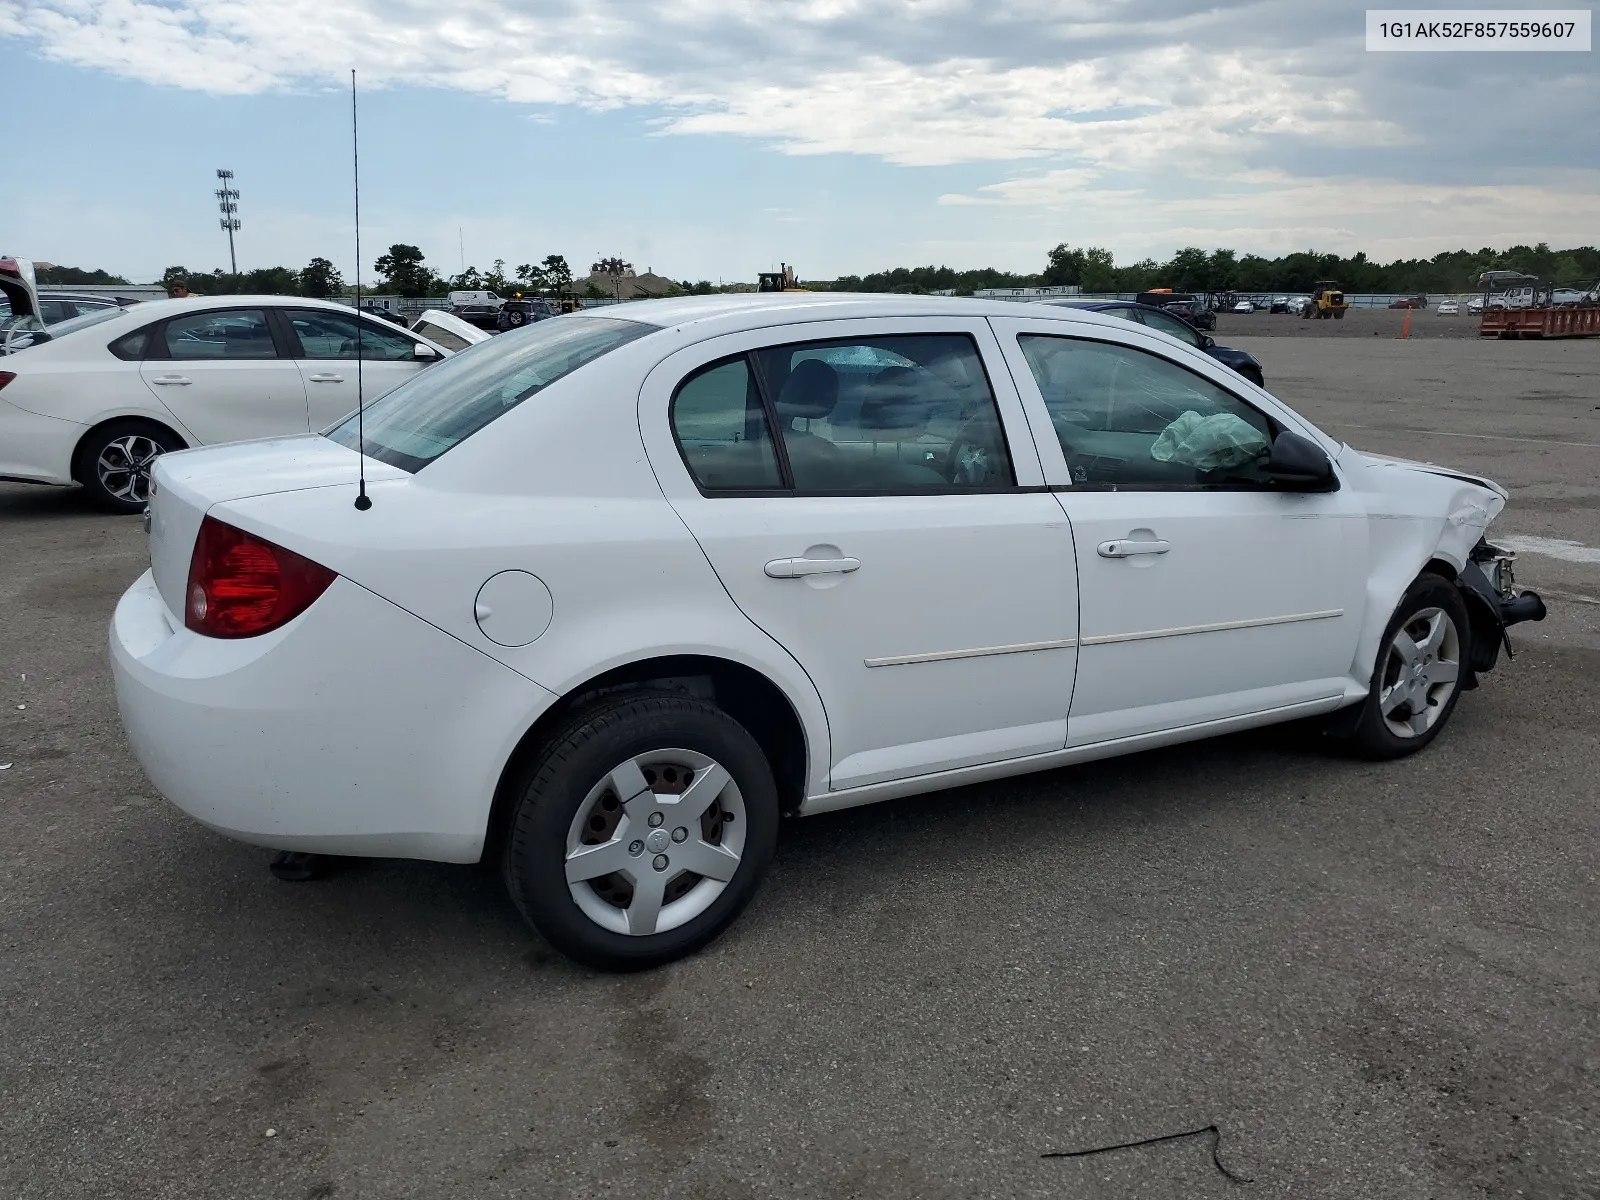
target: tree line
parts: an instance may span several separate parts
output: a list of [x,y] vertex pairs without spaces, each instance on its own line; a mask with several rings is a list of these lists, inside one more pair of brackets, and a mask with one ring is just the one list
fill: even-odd
[[1537,276],[1556,286],[1590,286],[1600,279],[1600,250],[1592,245],[1554,251],[1543,241],[1534,246],[1517,245],[1505,250],[1490,249],[1445,251],[1430,258],[1400,259],[1383,265],[1372,261],[1362,251],[1348,257],[1309,250],[1271,258],[1224,249],[1183,248],[1165,262],[1150,258],[1118,266],[1109,249],[1059,244],[1048,252],[1044,269],[1036,274],[1020,274],[988,268],[961,272],[946,266],[900,267],[863,276],[846,275],[824,286],[833,290],[926,293],[951,290],[961,295],[988,288],[1076,285],[1086,292],[1128,293],[1160,286],[1187,292],[1307,292],[1319,281],[1334,280],[1347,291],[1384,293],[1469,292],[1476,289],[1479,273],[1493,269],[1515,270]]
[[[1086,292],[1136,292],[1157,286],[1192,292],[1307,292],[1319,281],[1332,279],[1349,292],[1405,293],[1473,292],[1481,271],[1504,268],[1532,274],[1556,286],[1592,286],[1600,277],[1600,250],[1592,245],[1554,251],[1544,242],[1505,249],[1458,250],[1379,265],[1360,251],[1348,257],[1309,250],[1271,258],[1224,249],[1183,248],[1165,262],[1147,258],[1118,266],[1109,249],[1059,244],[1048,252],[1043,270],[1030,275],[991,268],[959,270],[946,266],[903,267],[802,285],[817,290],[914,293],[952,291],[960,295],[987,288],[1076,285]],[[559,253],[511,268],[498,258],[487,271],[472,267],[449,277],[432,269],[418,246],[396,243],[374,262],[375,278],[363,285],[364,294],[398,294],[407,298],[438,296],[452,290],[486,290],[567,296],[575,290],[573,270]],[[354,292],[330,259],[315,257],[304,268],[273,267],[241,272],[195,272],[182,265],[168,267],[158,282],[170,289],[181,282],[198,294],[283,294],[325,298]],[[126,286],[130,281],[103,271],[50,265],[39,269],[39,283]],[[674,294],[700,294],[751,289],[749,284],[715,285],[686,279],[677,284]],[[613,255],[591,265],[591,276],[625,275],[632,265]],[[605,296],[610,293],[585,281],[583,295]]]

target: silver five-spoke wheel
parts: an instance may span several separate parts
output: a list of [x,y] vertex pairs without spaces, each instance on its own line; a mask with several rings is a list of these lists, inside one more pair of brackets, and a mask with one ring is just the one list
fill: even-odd
[[140,434],[128,434],[113,439],[102,448],[96,460],[95,469],[99,484],[112,498],[131,504],[148,503],[151,465],[165,449],[151,437]]
[[1418,611],[1392,637],[1383,661],[1378,707],[1386,726],[1397,738],[1417,738],[1430,730],[1445,710],[1458,685],[1461,670],[1462,638],[1453,618],[1441,608],[1431,607]]
[[704,912],[728,885],[741,863],[747,820],[741,791],[727,770],[707,755],[686,749],[665,749],[634,756],[616,765],[591,788],[574,815],[565,840],[565,875],[573,900],[588,918],[611,932],[645,937],[677,928]]

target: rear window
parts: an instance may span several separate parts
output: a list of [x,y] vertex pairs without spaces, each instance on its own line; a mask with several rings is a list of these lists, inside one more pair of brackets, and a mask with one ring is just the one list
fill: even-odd
[[[368,407],[365,413],[365,452],[373,458],[414,472],[547,386],[589,362],[659,328],[639,322],[574,314],[538,323],[481,343],[421,372]],[[326,432],[327,437],[352,449],[358,446],[358,419],[354,413]]]

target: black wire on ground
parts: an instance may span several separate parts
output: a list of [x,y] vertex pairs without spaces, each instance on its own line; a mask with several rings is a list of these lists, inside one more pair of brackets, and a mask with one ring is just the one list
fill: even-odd
[[1219,1155],[1221,1133],[1218,1126],[1214,1124],[1199,1129],[1153,1137],[1141,1140],[1080,1150],[1047,1152],[1040,1154],[1040,1158],[1076,1158],[1147,1146],[1209,1134],[1212,1161],[1219,1172],[1231,1181],[1238,1184],[1251,1184],[1253,1179],[1241,1176],[1230,1170],[1221,1161]]

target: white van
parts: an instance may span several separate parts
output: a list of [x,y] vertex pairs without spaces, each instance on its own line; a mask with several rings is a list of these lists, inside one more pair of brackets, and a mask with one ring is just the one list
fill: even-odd
[[501,298],[492,290],[477,290],[475,291],[452,291],[448,293],[448,302],[451,310],[459,314],[476,314],[497,312],[502,302]]

